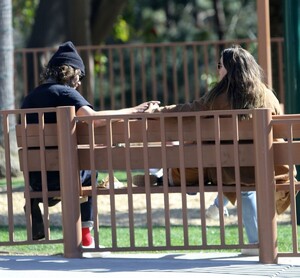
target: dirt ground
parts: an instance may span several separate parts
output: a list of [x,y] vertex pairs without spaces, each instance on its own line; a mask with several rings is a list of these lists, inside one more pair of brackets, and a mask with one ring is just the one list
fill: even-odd
[[[196,196],[186,195],[186,203],[189,209],[188,216],[189,225],[201,225],[200,214],[200,197],[198,193]],[[165,211],[163,210],[164,200],[162,194],[153,194],[148,206],[151,202],[152,212],[152,220],[154,225],[164,225],[164,215]],[[135,225],[146,225],[146,207],[147,203],[144,195],[134,195],[132,205],[133,205]],[[25,218],[23,210],[24,202],[24,197],[23,192],[14,192],[12,201],[13,203],[13,220],[15,225],[25,225]],[[180,225],[182,222],[182,203],[180,194],[169,194],[169,203],[171,219],[171,223]],[[116,208],[117,224],[123,226],[128,226],[128,200],[127,196],[117,195],[115,199]],[[109,196],[98,196],[98,201],[99,225],[110,225],[111,205]],[[7,194],[4,192],[0,192],[0,225],[8,225],[8,214],[7,209],[8,205]],[[50,224],[56,226],[61,226],[61,207],[59,204],[50,208]],[[236,214],[236,207],[230,204],[227,206],[230,216],[225,218],[225,224],[229,225],[237,223]],[[205,193],[205,207],[208,208],[210,204],[212,204],[216,193]],[[278,216],[278,222],[290,222],[290,215],[289,210],[282,215]],[[207,225],[219,225],[219,220],[207,219]]]

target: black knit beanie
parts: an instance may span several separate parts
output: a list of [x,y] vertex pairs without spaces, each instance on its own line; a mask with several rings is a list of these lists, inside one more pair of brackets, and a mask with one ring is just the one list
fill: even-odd
[[70,41],[68,41],[59,46],[58,50],[56,52],[52,57],[48,63],[48,67],[55,67],[64,65],[68,65],[71,66],[76,69],[80,69],[82,77],[83,76],[85,75],[85,67],[83,61],[76,50],[74,44]]

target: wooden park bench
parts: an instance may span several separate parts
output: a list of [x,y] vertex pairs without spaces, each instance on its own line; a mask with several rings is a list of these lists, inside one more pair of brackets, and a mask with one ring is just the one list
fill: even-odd
[[[26,124],[24,114],[17,128],[17,135],[21,168],[24,173],[26,186],[25,199],[41,197],[46,203],[48,197],[60,197],[62,201],[64,244],[64,253],[66,257],[80,257],[82,252],[80,248],[81,236],[80,223],[79,196],[109,195],[113,204],[116,194],[128,194],[128,206],[131,244],[129,248],[119,248],[116,244],[115,220],[112,220],[113,251],[164,250],[155,248],[152,243],[144,249],[134,247],[134,229],[132,199],[133,194],[145,194],[148,205],[152,194],[164,194],[167,206],[167,196],[171,193],[178,193],[182,194],[184,237],[185,244],[181,249],[197,249],[197,247],[190,247],[188,243],[188,230],[186,195],[200,192],[200,200],[204,202],[204,192],[237,192],[239,217],[241,213],[241,191],[257,190],[260,260],[264,263],[273,263],[277,261],[275,206],[274,162],[293,166],[299,159],[284,151],[287,145],[286,141],[273,143],[273,135],[283,139],[289,137],[294,151],[293,139],[285,125],[276,125],[276,133],[272,128],[272,118],[270,110],[266,109],[196,112],[102,116],[76,117],[74,107],[60,107],[51,110],[56,112],[57,124],[43,123],[43,113],[50,110],[35,109],[35,113],[40,113],[40,124]],[[166,174],[168,168],[179,168],[183,174],[184,168],[199,168],[199,183],[192,186],[187,185],[182,174],[181,186],[175,187],[168,186],[167,174],[163,176],[163,186],[150,186],[149,168],[162,168]],[[79,181],[79,170],[105,171],[109,174],[110,185],[114,183],[114,172],[118,169],[127,173],[127,185],[123,188],[99,188],[94,177],[91,187],[82,187]],[[51,192],[46,190],[47,185],[43,184],[43,192],[30,192],[28,176],[28,171],[41,171],[43,176],[48,171],[60,171],[61,191]],[[255,167],[256,187],[246,187],[241,185],[239,175],[240,167]],[[234,167],[236,175],[236,186],[223,185],[221,172],[223,167]],[[203,179],[203,168],[216,168],[218,173],[217,184],[208,186]],[[132,184],[132,174],[136,169],[145,172],[145,187],[139,187]],[[173,250],[170,241],[170,224],[167,220],[166,226],[167,242],[165,250]],[[108,122],[104,127],[94,128],[94,120],[102,118]],[[205,210],[201,208],[201,220],[204,224],[203,232],[205,233]],[[99,244],[98,224],[95,228],[95,244]],[[244,114],[251,115],[251,119],[240,121],[239,117]],[[151,224],[151,211],[151,206],[146,209]],[[242,219],[238,217],[238,226],[242,227]],[[204,236],[203,250],[208,246]],[[112,205],[112,218],[115,213],[115,205]],[[224,225],[224,220],[221,216],[220,223]],[[290,191],[293,185],[286,185]],[[238,234],[243,239],[242,230]],[[147,228],[151,233],[152,225]],[[220,248],[225,245],[223,241]]]

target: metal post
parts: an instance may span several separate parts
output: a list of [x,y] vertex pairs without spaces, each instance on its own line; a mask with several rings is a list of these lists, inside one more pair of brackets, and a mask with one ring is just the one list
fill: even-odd
[[270,123],[272,118],[271,111],[267,109],[258,109],[254,111],[254,131],[255,153],[255,174],[256,180],[257,202],[258,223],[259,235],[259,259],[261,263],[265,263],[272,264],[277,263],[278,258],[277,237],[276,215],[275,202],[275,194],[276,190],[275,186],[274,169],[274,162],[272,148],[273,135]]
[[62,199],[62,215],[63,227],[64,249],[64,257],[77,258],[82,256],[80,251],[81,237],[81,222],[79,198],[79,173],[78,169],[77,146],[75,128],[76,124],[74,119],[75,113],[74,107],[57,107],[58,138],[60,171],[60,184]]

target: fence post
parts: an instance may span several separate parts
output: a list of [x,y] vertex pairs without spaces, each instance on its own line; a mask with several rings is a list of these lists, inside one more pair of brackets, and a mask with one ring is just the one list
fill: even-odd
[[255,154],[255,166],[257,201],[258,224],[259,240],[259,262],[271,264],[277,263],[278,258],[277,238],[276,213],[275,204],[275,191],[274,166],[272,142],[273,140],[273,134],[271,124],[272,117],[270,109],[255,109],[253,117],[254,119],[254,132]]
[[64,257],[77,258],[82,256],[80,249],[81,239],[81,222],[79,198],[79,176],[78,165],[77,150],[76,131],[75,133],[76,124],[74,119],[75,113],[75,107],[57,107],[58,144],[59,148],[60,185],[62,198],[62,216],[63,228],[64,250]]

